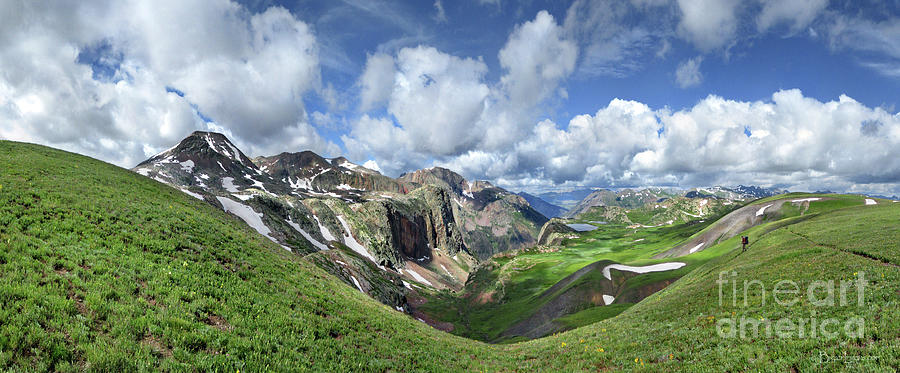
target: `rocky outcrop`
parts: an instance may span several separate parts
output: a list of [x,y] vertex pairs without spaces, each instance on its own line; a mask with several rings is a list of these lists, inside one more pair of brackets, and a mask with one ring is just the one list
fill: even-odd
[[269,157],[257,157],[253,161],[260,169],[273,178],[287,185],[295,195],[306,197],[323,197],[327,196],[338,197],[354,201],[361,201],[363,196],[367,192],[378,192],[407,193],[411,189],[410,185],[382,175],[378,172],[353,163],[342,157],[327,159],[309,151],[294,153],[283,153]]
[[538,245],[548,245],[552,246],[561,244],[564,239],[576,232],[575,230],[565,224],[564,220],[553,218],[542,226],[538,240]]
[[450,170],[438,166],[405,174],[398,179],[407,183],[431,185],[450,190],[447,201],[453,203],[454,220],[459,226],[465,245],[471,254],[481,261],[497,253],[532,246],[536,243],[540,228],[547,221],[546,217],[532,207],[525,199],[502,188],[497,187],[486,181],[468,181],[460,175]]

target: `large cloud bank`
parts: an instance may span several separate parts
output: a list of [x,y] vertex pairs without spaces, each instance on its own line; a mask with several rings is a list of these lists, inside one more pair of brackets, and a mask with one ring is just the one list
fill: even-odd
[[195,129],[223,130],[234,136],[239,144],[252,153],[308,147],[321,152],[338,152],[337,146],[322,139],[309,124],[301,96],[321,89],[316,39],[308,26],[283,8],[275,7],[254,15],[231,1],[177,1],[110,1],[49,3],[29,1],[6,1],[0,4],[0,111],[0,137],[49,144],[130,166],[169,146]]
[[[54,3],[16,0],[0,2],[0,138],[36,142],[82,153],[128,167],[170,146],[193,130],[222,130],[252,156],[308,149],[331,156],[345,151],[351,158],[391,175],[431,165],[448,166],[471,178],[490,179],[513,189],[584,185],[603,186],[745,184],[777,185],[798,188],[900,193],[900,114],[862,104],[847,96],[814,99],[795,89],[778,91],[763,100],[744,102],[712,95],[685,109],[653,108],[636,101],[597,102],[594,114],[574,115],[564,124],[545,119],[568,99],[568,80],[633,75],[652,61],[664,60],[676,43],[693,47],[692,57],[672,67],[671,85],[697,90],[704,86],[704,67],[728,55],[733,46],[767,33],[817,35],[834,51],[866,52],[858,62],[889,77],[900,77],[900,28],[897,18],[868,18],[836,12],[824,1],[699,2],[656,0],[634,0],[627,2],[575,0],[561,20],[543,10],[513,26],[497,53],[495,72],[483,57],[455,55],[426,44],[369,53],[351,86],[337,88],[322,79],[320,55],[326,55],[313,28],[287,9],[275,6],[254,13],[230,0],[194,1],[102,1]],[[327,102],[334,112],[309,114],[304,100],[312,96]],[[339,134],[323,138],[322,125]]]

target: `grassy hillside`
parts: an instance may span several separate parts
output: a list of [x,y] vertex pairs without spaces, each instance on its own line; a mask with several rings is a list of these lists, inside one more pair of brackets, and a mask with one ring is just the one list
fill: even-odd
[[[900,275],[896,241],[900,240],[900,204],[861,205],[825,212],[793,224],[777,227],[761,236],[747,253],[736,252],[729,240],[711,248],[725,253],[702,264],[669,287],[612,318],[554,336],[511,345],[489,345],[436,331],[367,297],[301,258],[256,233],[242,222],[190,196],[140,175],[88,158],[43,147],[0,141],[0,369],[74,371],[196,370],[249,371],[267,370],[470,371],[641,369],[668,370],[844,370],[894,371],[900,355]],[[862,306],[815,307],[803,301],[790,308],[752,302],[747,308],[718,305],[716,278],[724,270],[739,272],[738,279],[759,279],[769,290],[780,279],[791,279],[804,286],[815,280],[842,280],[863,272],[869,280]],[[769,320],[807,315],[814,311],[821,317],[863,317],[866,329],[863,338],[720,338],[714,321],[734,314]]]
[[434,369],[445,366],[464,369],[474,362],[462,360],[456,365],[437,362],[448,353],[485,356],[490,347],[444,334],[374,301],[247,227],[243,222],[177,190],[131,172],[89,158],[34,145],[0,142],[0,275],[0,371],[16,366],[65,371],[89,369],[117,371],[202,369],[243,370],[310,368],[340,370],[363,366],[378,370]]

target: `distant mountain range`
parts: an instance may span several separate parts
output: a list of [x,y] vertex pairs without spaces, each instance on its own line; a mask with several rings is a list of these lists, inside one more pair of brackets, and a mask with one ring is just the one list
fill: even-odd
[[521,192],[517,194],[525,199],[532,207],[548,218],[559,217],[563,215],[567,210],[566,208],[550,203],[537,196],[525,192]]
[[581,189],[576,189],[568,191],[550,191],[536,194],[537,197],[553,205],[561,207],[568,210],[572,208],[589,195],[596,189],[592,188],[583,188]]
[[592,219],[625,224],[670,224],[698,219],[740,203],[788,192],[780,189],[741,185],[733,188],[722,187],[698,188],[683,190],[668,188],[625,189],[617,191],[603,189],[595,190],[561,216],[568,218]]

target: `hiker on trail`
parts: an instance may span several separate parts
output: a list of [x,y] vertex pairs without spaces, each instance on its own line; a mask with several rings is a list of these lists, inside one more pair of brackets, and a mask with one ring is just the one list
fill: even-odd
[[749,237],[747,236],[742,236],[741,240],[742,246],[742,252],[746,251],[747,246],[749,243]]

